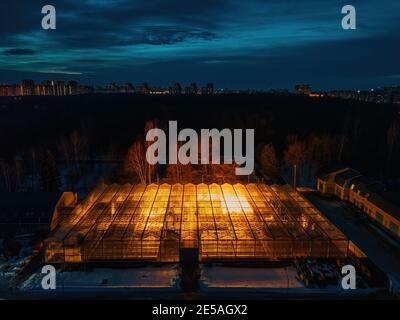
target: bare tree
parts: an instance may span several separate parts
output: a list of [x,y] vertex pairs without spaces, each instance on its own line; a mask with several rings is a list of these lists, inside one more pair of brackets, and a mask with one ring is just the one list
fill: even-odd
[[211,179],[213,182],[218,181],[224,183],[228,182],[229,183],[234,183],[238,181],[238,177],[236,175],[235,171],[237,167],[237,163],[233,163],[231,164],[212,164],[210,168],[211,168]]
[[[155,166],[149,163],[146,158],[146,152],[147,148],[151,145],[152,141],[146,141],[146,139],[140,136],[129,148],[126,156],[124,162],[124,172],[130,174],[135,174],[139,178],[140,182],[144,184],[151,183],[153,174],[155,170]],[[156,128],[155,121],[147,121],[145,125],[145,136],[150,129]]]
[[[154,121],[152,120],[150,120],[146,122],[144,130],[145,136],[146,137],[147,133],[152,129],[156,128],[156,125]],[[148,165],[147,172],[147,176],[148,182],[151,183],[152,173],[154,170],[154,166],[149,163],[146,164]],[[145,143],[146,149],[150,146],[152,142],[146,141],[146,138],[144,143]]]
[[303,160],[304,161],[306,158],[306,148],[304,143],[300,141],[296,140],[289,144],[289,145],[284,154],[284,160],[286,165],[295,165],[299,166]]
[[338,143],[336,138],[328,135],[318,135],[312,134],[307,141],[307,155],[308,159],[314,162],[318,166],[322,164],[328,163],[337,158],[337,154],[342,146],[341,145],[342,142]]
[[144,144],[141,140],[136,140],[131,146],[128,150],[127,156],[125,157],[124,166],[124,171],[127,173],[134,173],[139,179],[142,184],[146,184],[147,180],[151,173],[148,173],[149,168],[148,164],[146,160],[146,150]]
[[262,169],[266,175],[272,178],[276,178],[278,175],[278,162],[275,149],[273,145],[271,144],[263,144],[260,149],[259,156],[259,161]]
[[[147,150],[147,148],[153,143],[150,141],[146,141],[146,137],[147,133],[148,132],[152,129],[158,128],[157,127],[155,121],[151,120],[147,120],[145,125],[144,128],[144,133],[145,139],[144,144]],[[147,168],[146,170],[147,174],[147,178],[146,178],[149,183],[151,183],[152,174],[153,174],[155,167],[154,169],[154,165],[152,165],[149,163],[147,163]]]

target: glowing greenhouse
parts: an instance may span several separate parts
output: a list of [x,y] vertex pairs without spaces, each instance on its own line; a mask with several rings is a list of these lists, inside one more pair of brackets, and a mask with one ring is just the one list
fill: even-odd
[[138,260],[169,262],[178,262],[181,248],[197,248],[200,261],[208,261],[248,259],[252,260],[261,259],[268,260],[291,259],[295,257],[339,258],[347,256],[349,240],[300,194],[288,186],[270,186],[263,184],[209,184],[185,184],[117,185],[98,185],[73,211],[69,216],[61,221],[58,226],[45,241],[45,254],[44,258],[47,263],[77,263],[93,261],[115,261]]

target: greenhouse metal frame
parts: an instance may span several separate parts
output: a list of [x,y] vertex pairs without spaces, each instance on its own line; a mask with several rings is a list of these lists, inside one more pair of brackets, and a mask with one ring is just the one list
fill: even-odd
[[301,195],[289,186],[269,186],[265,184],[209,184],[183,184],[118,185],[114,184],[97,186],[51,234],[44,242],[44,260],[48,263],[77,263],[95,261],[123,261],[130,260],[166,262],[179,262],[180,248],[198,248],[200,261],[240,259],[263,259],[276,260],[300,257],[338,258],[347,256],[349,240]]

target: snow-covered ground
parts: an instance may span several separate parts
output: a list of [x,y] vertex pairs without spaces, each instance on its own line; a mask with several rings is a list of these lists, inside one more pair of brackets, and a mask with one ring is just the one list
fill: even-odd
[[[56,292],[60,293],[65,292],[79,292],[111,290],[130,289],[145,289],[149,290],[154,289],[159,290],[174,291],[177,289],[178,269],[175,264],[170,266],[152,266],[136,268],[122,269],[97,268],[91,271],[71,271],[57,272],[56,281]],[[44,276],[38,272],[31,276],[19,286],[20,290],[26,292],[43,292],[41,282]]]
[[4,257],[0,257],[0,289],[4,289],[8,287],[10,283],[29,262],[31,258],[32,248],[28,247],[21,249],[19,257],[17,257],[6,259]]
[[210,294],[231,294],[234,292],[245,294],[249,293],[258,294],[264,293],[269,294],[290,294],[302,296],[313,297],[331,296],[340,297],[363,296],[375,292],[375,289],[343,290],[340,285],[334,286],[330,285],[325,288],[306,288],[302,282],[296,279],[296,270],[293,266],[287,267],[268,268],[262,267],[234,267],[218,265],[213,265],[212,267],[202,266],[201,271],[200,287],[202,292]]
[[208,288],[304,288],[304,284],[296,279],[296,269],[293,267],[271,268],[235,267],[214,266],[210,267],[204,266],[201,269],[201,283]]

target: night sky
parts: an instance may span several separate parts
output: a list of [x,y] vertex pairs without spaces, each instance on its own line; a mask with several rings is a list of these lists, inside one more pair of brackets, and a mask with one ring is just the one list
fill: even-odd
[[[123,83],[130,81],[136,84],[146,81],[153,85],[168,85],[178,81],[184,84],[195,81],[201,84],[211,81],[218,87],[267,89],[272,88],[291,88],[298,83],[310,83],[315,89],[363,89],[385,85],[400,84],[400,0],[351,0],[347,1],[319,0],[181,0],[130,0],[51,0],[45,1],[27,0],[1,1],[0,7],[0,82],[19,82],[24,78],[31,78],[37,81],[45,79],[75,79],[85,83],[104,84],[113,81]],[[42,30],[41,25],[41,7],[46,4],[53,4],[57,10],[57,30]],[[347,4],[353,4],[357,10],[357,30],[343,30],[341,26],[341,7]]]

